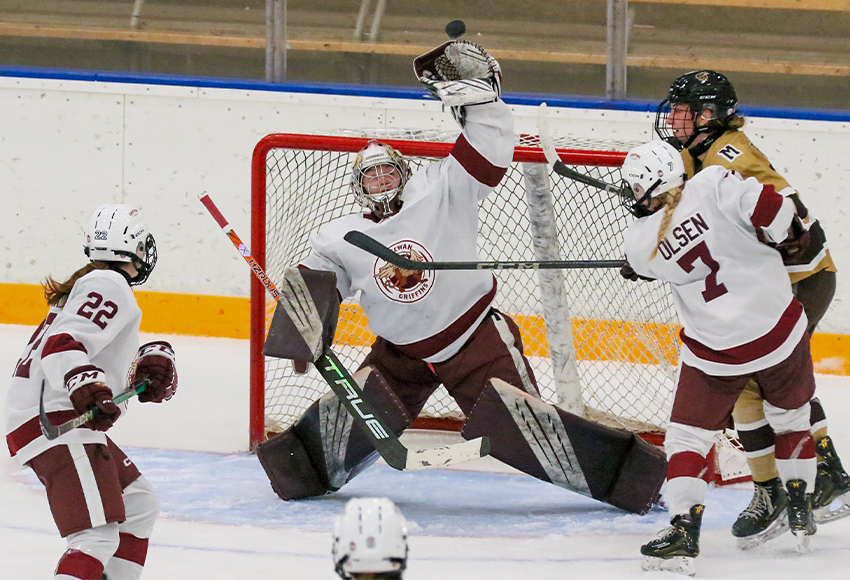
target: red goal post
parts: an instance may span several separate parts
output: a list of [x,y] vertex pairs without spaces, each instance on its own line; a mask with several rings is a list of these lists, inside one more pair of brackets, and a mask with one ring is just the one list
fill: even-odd
[[[667,288],[660,284],[626,284],[614,269],[563,271],[498,271],[499,293],[495,306],[518,321],[544,400],[586,416],[645,434],[656,434],[654,441],[660,443],[671,406],[678,353],[677,321]],[[307,241],[311,232],[331,219],[359,210],[349,188],[349,174],[355,153],[375,137],[399,150],[410,162],[413,170],[425,163],[448,156],[456,134],[422,130],[383,129],[327,135],[273,134],[265,137],[255,146],[252,163],[251,251],[272,280],[279,280],[285,267],[296,265],[309,252]],[[479,254],[482,260],[619,259],[622,233],[632,218],[612,195],[550,173],[536,136],[519,136],[512,164],[499,186],[480,206]],[[302,377],[293,373],[288,361],[263,357],[262,349],[274,306],[261,284],[251,277],[250,396],[250,441],[253,446],[292,424],[311,403],[328,390],[314,370]],[[578,171],[610,183],[620,183],[619,168],[631,143],[555,141],[562,161]],[[343,302],[334,348],[342,361],[354,371],[374,338],[356,301]],[[414,427],[457,428],[463,419],[459,409],[441,387],[432,397]]]

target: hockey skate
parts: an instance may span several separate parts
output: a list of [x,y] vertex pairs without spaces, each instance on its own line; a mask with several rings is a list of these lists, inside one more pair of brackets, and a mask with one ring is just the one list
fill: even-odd
[[803,552],[807,551],[810,537],[817,531],[812,511],[812,494],[806,494],[807,483],[800,479],[793,479],[786,482],[786,487],[788,495],[788,504],[787,508],[788,520],[791,531],[796,537],[798,551]]
[[742,550],[749,550],[779,536],[789,529],[786,510],[788,503],[788,496],[782,485],[781,481],[778,477],[765,482],[755,482],[754,494],[748,507],[743,510],[732,527],[732,533],[737,539],[737,547]]
[[812,494],[812,504],[815,522],[819,524],[830,522],[850,515],[850,477],[844,469],[829,436],[828,435],[815,444],[818,457],[817,476],[815,488]]
[[703,505],[697,504],[690,508],[689,514],[674,516],[671,520],[671,526],[661,531],[656,539],[649,542],[641,547],[641,553],[644,557],[641,568],[646,571],[660,570],[692,576],[696,573],[695,560],[699,553],[699,539],[701,520],[704,509]]

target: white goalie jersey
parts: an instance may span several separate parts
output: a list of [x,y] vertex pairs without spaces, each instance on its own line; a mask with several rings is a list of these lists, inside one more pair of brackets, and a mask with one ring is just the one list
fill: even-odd
[[777,364],[788,357],[805,332],[807,320],[801,304],[795,299],[780,253],[757,239],[758,229],[775,241],[783,241],[795,213],[793,202],[777,193],[771,184],[763,186],[754,178],[743,180],[739,174],[718,165],[705,169],[687,182],[680,202],[674,211],[669,228],[654,257],[650,258],[657,243],[664,209],[631,223],[625,235],[623,249],[629,263],[638,274],[671,283],[674,302],[682,324],[682,361],[713,376],[728,376],[758,371]]
[[405,186],[401,198],[404,206],[394,216],[375,222],[371,214],[353,214],[339,218],[323,226],[310,240],[312,252],[301,264],[309,269],[334,271],[337,276],[337,287],[343,299],[359,294],[360,303],[368,317],[371,330],[411,355],[429,362],[441,362],[454,355],[485,316],[495,295],[495,279],[491,272],[419,271],[402,270],[344,241],[343,236],[352,229],[363,232],[405,257],[421,261],[477,260],[478,205],[502,179],[513,156],[514,140],[512,113],[502,101],[495,102],[467,107],[465,125],[448,158],[430,164],[414,173]]
[[52,441],[42,437],[38,420],[40,399],[43,385],[45,409],[54,424],[76,417],[65,383],[66,373],[90,364],[103,370],[109,387],[116,393],[126,388],[128,372],[139,347],[139,328],[142,315],[130,286],[122,275],[112,270],[94,270],[77,280],[63,308],[53,307],[32,336],[14,370],[5,407],[7,444],[11,453],[22,464],[54,445],[72,443],[106,443],[105,433],[83,428],[75,429]]

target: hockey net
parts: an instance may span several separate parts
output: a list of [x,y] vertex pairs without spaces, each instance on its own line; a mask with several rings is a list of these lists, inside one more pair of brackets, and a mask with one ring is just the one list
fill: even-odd
[[[677,320],[668,289],[660,283],[626,284],[615,269],[585,269],[577,270],[496,270],[499,283],[495,307],[514,318],[522,329],[525,352],[535,370],[541,395],[546,401],[601,422],[639,432],[652,442],[660,443],[672,404],[679,345]],[[373,137],[398,149],[409,160],[412,170],[449,155],[457,133],[410,130],[377,130],[316,135],[271,134],[255,146],[252,168],[252,252],[273,282],[281,279],[284,269],[298,264],[309,252],[308,237],[321,225],[337,217],[361,210],[349,189],[350,170],[356,153]],[[550,173],[536,136],[520,136],[517,141],[514,160],[499,186],[480,204],[478,249],[481,260],[504,261],[547,259],[595,260],[620,259],[622,234],[632,218],[614,196]],[[306,375],[295,374],[289,361],[262,356],[262,349],[275,304],[256,280],[251,281],[251,414],[250,437],[252,446],[289,427],[328,387],[313,369]],[[619,167],[631,143],[555,141],[562,160],[578,171],[610,183],[620,183]],[[343,302],[333,348],[350,370],[356,369],[375,337],[369,331],[368,320],[355,299]],[[413,427],[456,429],[462,424],[463,414],[442,386],[431,398]],[[740,474],[728,472],[717,479],[732,480]]]

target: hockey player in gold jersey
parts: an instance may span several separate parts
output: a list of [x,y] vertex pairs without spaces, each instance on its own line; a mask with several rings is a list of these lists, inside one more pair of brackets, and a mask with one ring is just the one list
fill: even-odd
[[[737,112],[737,94],[725,75],[709,70],[691,71],[676,79],[671,86],[667,97],[658,107],[655,124],[656,134],[679,149],[689,178],[708,166],[722,166],[735,171],[745,178],[754,177],[764,185],[772,185],[776,191],[793,201],[806,229],[795,243],[778,246],[797,298],[803,305],[809,322],[807,331],[811,334],[825,313],[835,293],[836,268],[829,251],[824,230],[802,202],[797,191],[777,172],[768,159],[750,140],[742,130],[746,120]],[[786,531],[784,513],[787,500],[779,479],[774,456],[774,433],[765,419],[762,396],[756,384],[750,382],[735,407],[733,415],[739,438],[745,450],[755,485],[755,492],[751,503],[741,514],[732,529],[742,549],[755,546]],[[816,521],[827,522],[850,514],[850,478],[843,468],[827,431],[826,417],[818,398],[811,400],[811,427],[819,457],[817,481],[813,499]]]

